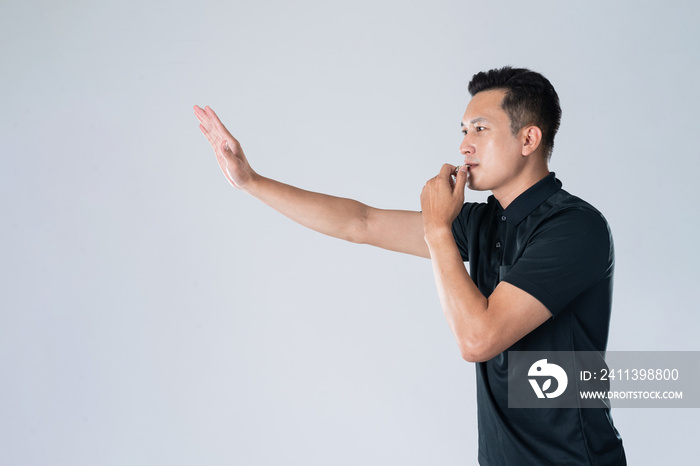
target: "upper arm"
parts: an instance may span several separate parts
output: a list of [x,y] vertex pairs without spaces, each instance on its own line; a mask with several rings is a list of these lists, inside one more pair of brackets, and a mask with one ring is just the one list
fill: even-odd
[[368,207],[364,228],[363,243],[394,251],[418,256],[426,258],[430,258],[428,247],[425,242],[422,215],[419,211],[387,210]]
[[552,317],[548,309],[537,299],[528,293],[507,282],[501,281],[487,301],[487,309],[483,315],[485,319],[479,345],[464,359],[474,362],[480,362],[488,360],[501,353]]

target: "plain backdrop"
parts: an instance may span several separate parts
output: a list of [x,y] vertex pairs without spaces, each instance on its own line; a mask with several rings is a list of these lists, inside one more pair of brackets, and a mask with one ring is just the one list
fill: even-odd
[[[617,264],[609,350],[698,350],[698,169],[700,8],[696,2],[606,1],[475,2],[471,1],[191,1],[115,0],[54,2],[3,2],[0,11],[0,266],[0,463],[8,465],[241,465],[476,464],[477,440],[474,366],[462,360],[439,304],[429,261],[328,238],[302,228],[226,183],[192,112],[192,105],[211,105],[239,140],[257,172],[305,188],[353,198],[377,207],[418,210],[421,186],[446,162],[459,164],[460,120],[469,97],[465,86],[475,72],[508,64],[536,69],[551,80],[561,97],[563,119],[550,166],[569,191],[593,203],[608,219],[616,241]],[[690,464],[697,461],[697,409],[616,409],[612,414],[633,465]],[[488,193],[467,192],[468,200],[485,200]]]

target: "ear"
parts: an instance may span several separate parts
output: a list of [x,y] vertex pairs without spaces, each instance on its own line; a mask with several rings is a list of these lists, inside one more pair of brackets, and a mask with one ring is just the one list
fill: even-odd
[[540,128],[534,125],[532,126],[528,126],[522,129],[522,135],[521,139],[523,144],[521,150],[523,156],[527,156],[531,154],[537,150],[542,140],[542,132]]

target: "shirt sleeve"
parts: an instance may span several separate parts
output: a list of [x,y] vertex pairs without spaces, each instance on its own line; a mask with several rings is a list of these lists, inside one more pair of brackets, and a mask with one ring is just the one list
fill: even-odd
[[585,208],[572,208],[560,212],[549,218],[539,225],[531,238],[522,255],[507,271],[501,279],[525,291],[540,301],[555,316],[582,292],[613,273],[614,257],[612,238],[607,222],[599,212]]
[[462,259],[464,263],[469,260],[469,255],[468,251],[469,243],[469,232],[468,227],[470,218],[474,205],[473,203],[465,203],[452,224],[452,233]]

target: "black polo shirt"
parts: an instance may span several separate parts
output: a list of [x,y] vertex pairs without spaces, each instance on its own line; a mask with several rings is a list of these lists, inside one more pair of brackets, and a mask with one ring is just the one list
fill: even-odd
[[508,409],[507,351],[606,351],[611,310],[614,256],[612,236],[605,218],[591,205],[561,189],[562,184],[552,172],[518,197],[504,211],[493,195],[485,203],[466,203],[452,225],[453,235],[463,260],[469,261],[470,275],[481,292],[488,298],[501,279],[523,290],[545,305],[552,317],[501,354],[488,361],[476,364],[479,438],[479,463],[485,466],[510,465],[626,465],[621,439],[613,424],[609,409]]

